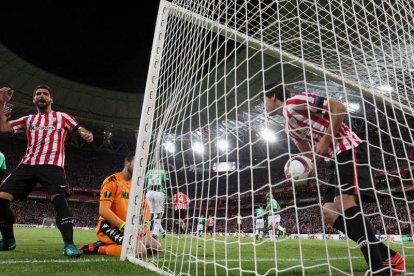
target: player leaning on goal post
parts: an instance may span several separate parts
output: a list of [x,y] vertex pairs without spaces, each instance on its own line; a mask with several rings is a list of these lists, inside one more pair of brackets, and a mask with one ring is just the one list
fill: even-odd
[[15,218],[10,206],[11,201],[18,199],[25,199],[39,181],[47,191],[56,211],[56,224],[62,235],[64,242],[64,255],[71,257],[78,257],[83,253],[75,247],[73,240],[73,215],[67,204],[68,185],[66,181],[64,169],[65,154],[64,141],[68,132],[73,131],[88,142],[93,142],[93,136],[91,132],[80,126],[72,116],[66,113],[53,111],[51,107],[53,102],[52,89],[46,85],[39,85],[34,89],[33,101],[37,109],[37,114],[25,116],[8,122],[3,110],[6,103],[12,98],[13,90],[9,87],[0,87],[0,132],[26,133],[28,143],[26,153],[19,165],[0,185],[0,230],[3,239],[0,243],[0,251],[13,250],[17,247],[13,231],[13,225]]
[[[329,183],[337,185],[335,187],[330,184],[324,195],[323,214],[326,223],[347,234],[349,238],[358,244],[372,273],[376,275],[390,275],[388,269],[392,268],[392,274],[394,275],[405,269],[405,262],[402,256],[377,240],[374,228],[369,220],[364,217],[362,208],[358,204],[359,200],[366,201],[375,201],[375,193],[367,158],[366,145],[343,121],[346,111],[345,105],[337,101],[311,93],[300,93],[290,98],[290,91],[281,84],[271,84],[266,86],[265,91],[260,93],[260,97],[269,116],[283,115],[285,122],[285,128],[290,138],[295,144],[299,151],[313,159],[313,151],[316,158],[330,158],[337,162],[338,171],[334,165],[333,169],[334,173]],[[312,150],[310,142],[314,143],[314,149]],[[354,162],[353,154],[358,162]]]
[[[85,254],[90,254],[94,253],[115,256],[120,256],[121,254],[125,222],[127,214],[131,181],[134,165],[135,153],[131,152],[125,157],[123,170],[107,177],[102,184],[100,194],[99,215],[100,215],[96,229],[96,234],[99,241],[94,243],[83,246],[81,249]],[[144,229],[139,232],[139,237],[137,241],[136,254],[139,258],[149,254],[156,254],[160,249],[160,245],[156,240],[151,237],[148,226],[144,226]],[[148,221],[151,215],[145,199],[143,197],[142,210],[142,214],[144,221]]]

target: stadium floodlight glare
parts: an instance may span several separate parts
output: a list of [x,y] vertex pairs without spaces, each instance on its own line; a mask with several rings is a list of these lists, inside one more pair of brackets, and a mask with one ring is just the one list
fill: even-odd
[[377,87],[377,90],[382,93],[385,94],[391,93],[394,92],[394,88],[389,85],[381,85]]
[[220,139],[217,143],[217,146],[220,150],[225,151],[228,149],[229,145],[228,141],[223,139],[221,141]]
[[354,102],[349,102],[347,105],[350,112],[354,112],[359,111],[361,106],[360,103]]
[[274,133],[269,129],[268,128],[264,128],[260,133],[260,134],[266,141],[270,142],[274,142],[276,141],[276,137]]
[[204,150],[203,145],[199,142],[195,142],[192,146],[192,150],[197,153],[202,154],[203,154]]
[[168,141],[163,144],[166,151],[171,152],[169,153],[174,153],[175,151],[175,147],[174,143],[173,143],[169,141]]

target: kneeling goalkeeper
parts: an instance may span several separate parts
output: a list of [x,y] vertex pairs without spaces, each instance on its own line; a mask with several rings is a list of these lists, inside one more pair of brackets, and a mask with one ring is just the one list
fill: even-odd
[[[128,208],[129,194],[134,163],[134,153],[129,153],[125,159],[123,170],[110,176],[105,179],[101,187],[100,195],[99,216],[96,232],[99,241],[82,247],[81,249],[87,254],[95,253],[116,256],[121,256],[125,222]],[[146,226],[139,234],[137,245],[137,256],[145,256],[149,254],[157,253],[160,249],[160,243],[151,237],[149,230]],[[148,205],[144,199],[142,207],[143,216],[145,221],[150,220],[150,211]]]

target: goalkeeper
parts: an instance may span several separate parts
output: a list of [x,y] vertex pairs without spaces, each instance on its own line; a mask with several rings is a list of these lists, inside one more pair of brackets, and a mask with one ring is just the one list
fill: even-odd
[[[99,240],[98,242],[83,246],[81,250],[86,254],[96,253],[105,255],[120,256],[121,254],[125,223],[128,208],[129,196],[132,175],[134,164],[134,153],[129,153],[125,159],[123,170],[106,178],[101,186],[98,224],[96,229],[96,233]],[[155,240],[151,236],[147,225],[139,234],[136,250],[137,256],[145,256],[149,253],[157,253],[160,249],[160,244]],[[143,197],[142,214],[144,221],[148,221],[150,218],[149,207]]]

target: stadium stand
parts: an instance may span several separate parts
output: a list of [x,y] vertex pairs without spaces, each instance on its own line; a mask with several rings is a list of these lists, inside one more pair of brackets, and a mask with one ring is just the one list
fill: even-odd
[[[81,149],[69,146],[67,152],[66,171],[72,194],[69,201],[75,215],[75,226],[82,227],[95,227],[97,218],[98,209],[99,189],[102,182],[106,176],[121,169],[118,164],[122,164],[123,155],[109,152],[99,149]],[[315,181],[310,181],[305,185],[295,187],[295,195],[292,190],[292,185],[285,180],[282,171],[270,176],[272,183],[271,187],[276,199],[282,206],[281,214],[282,218],[281,224],[287,229],[287,233],[300,233],[304,234],[323,233],[329,234],[336,233],[336,230],[323,225],[318,208],[318,193]],[[410,234],[410,226],[401,222],[408,221],[408,216],[414,217],[414,204],[410,205],[411,214],[401,212],[406,208],[397,208],[406,201],[397,199],[406,196],[409,202],[414,202],[413,191],[405,192],[401,191],[401,182],[389,174],[397,171],[397,163],[404,179],[405,173],[408,177],[408,165],[397,158],[403,152],[403,148],[396,148],[397,156],[388,155],[384,167],[380,161],[372,163],[376,173],[376,188],[381,189],[395,189],[393,199],[386,197],[379,197],[382,214],[395,217],[395,212],[400,221],[383,216],[383,222],[378,214],[378,208],[376,204],[369,204],[364,206],[369,214],[377,214],[372,216],[371,220],[377,229],[382,229],[381,234],[393,234],[399,232],[403,234]],[[216,232],[235,232],[236,226],[236,220],[233,216],[237,214],[237,204],[232,204],[238,197],[241,202],[241,214],[244,218],[241,228],[245,232],[252,232],[253,224],[251,213],[251,193],[247,192],[251,187],[251,170],[244,170],[241,174],[239,186],[233,185],[228,187],[227,194],[231,195],[226,202],[226,198],[217,197],[219,207],[216,212]],[[26,202],[15,201],[13,207],[16,213],[17,223],[26,224],[42,224],[42,220],[47,217],[53,217],[53,209],[47,198],[47,194],[38,186]],[[212,203],[216,199],[213,195],[226,193],[224,185],[213,185],[209,189],[203,189],[200,180],[196,181],[196,172],[191,173],[187,172],[188,194],[192,200],[190,204],[194,213],[189,216],[198,214],[197,200],[209,199]],[[0,139],[2,150],[7,157],[8,172],[18,165],[25,150],[25,139],[2,135]],[[253,176],[254,186],[258,190],[254,196],[257,203],[264,202],[264,197],[269,188],[267,168],[256,169]],[[184,183],[183,169],[171,172],[171,186],[175,187]],[[324,179],[328,179],[331,172],[325,162],[319,163],[318,172]],[[380,149],[372,148],[372,160],[380,160],[381,153]],[[289,208],[293,203],[294,195],[298,204],[297,217],[294,208]],[[391,143],[383,146],[383,152],[391,152]],[[237,174],[229,174],[230,181],[237,183]],[[284,160],[273,162],[271,166],[283,166]],[[188,229],[192,229],[194,224],[192,219],[188,219]],[[216,204],[210,204],[209,213],[214,214],[213,208]],[[218,174],[218,182],[226,180]],[[325,188],[321,187],[322,194]],[[217,181],[214,177],[211,181]],[[34,212],[28,213],[29,209]]]

